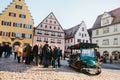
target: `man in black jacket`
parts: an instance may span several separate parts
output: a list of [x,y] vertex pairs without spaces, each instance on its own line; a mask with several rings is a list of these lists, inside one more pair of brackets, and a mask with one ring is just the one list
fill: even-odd
[[33,50],[34,58],[34,62],[35,66],[38,66],[38,45],[36,45],[38,44],[34,45]]

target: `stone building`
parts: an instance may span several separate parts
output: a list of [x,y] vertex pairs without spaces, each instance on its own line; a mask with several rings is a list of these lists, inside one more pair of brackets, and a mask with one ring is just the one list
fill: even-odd
[[66,29],[65,32],[65,52],[70,52],[70,49],[67,48],[70,47],[72,45],[77,44],[82,42],[83,43],[90,43],[90,38],[88,33],[87,28],[84,22],[83,20],[81,23],[69,29]]
[[43,46],[46,42],[46,40],[51,47],[55,46],[60,47],[61,51],[62,49],[62,54],[64,52],[64,48],[65,38],[64,39],[65,35],[64,31],[62,27],[58,21],[52,11],[38,26],[34,29],[34,34],[33,45],[35,45],[37,43]]
[[117,9],[107,12],[105,12],[97,17],[97,18],[93,26],[92,31],[92,41],[93,43],[97,43],[99,45],[99,49],[101,56],[105,56],[104,55],[108,57],[112,55],[114,59],[119,59],[120,57],[120,8],[117,8]]
[[[1,12],[3,13],[0,13],[0,41],[1,43],[8,42],[12,44],[10,45],[19,44],[25,45],[23,44],[28,43],[32,45],[33,27],[32,29],[33,25],[33,20],[31,15],[28,9],[28,8],[25,3],[25,0],[14,0],[10,3],[11,4],[6,7],[8,8],[4,8],[6,9]],[[0,4],[2,4],[1,2]]]

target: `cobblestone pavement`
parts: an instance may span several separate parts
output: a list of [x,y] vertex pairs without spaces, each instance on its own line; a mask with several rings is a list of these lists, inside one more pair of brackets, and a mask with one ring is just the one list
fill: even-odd
[[102,73],[99,75],[89,75],[81,73],[80,73],[69,67],[68,66],[66,61],[62,60],[62,66],[61,68],[57,68],[57,69],[51,67],[47,68],[44,68],[41,66],[26,65],[23,63],[18,63],[12,59],[14,58],[12,57],[10,58],[6,58],[8,59],[2,58],[0,58],[0,80],[120,80],[120,70],[116,69],[110,69],[102,68]]

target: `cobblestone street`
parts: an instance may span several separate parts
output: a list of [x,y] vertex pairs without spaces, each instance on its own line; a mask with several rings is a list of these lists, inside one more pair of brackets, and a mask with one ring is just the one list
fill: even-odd
[[81,73],[80,73],[69,67],[68,66],[66,61],[64,60],[60,61],[62,62],[62,66],[61,68],[57,68],[57,69],[51,67],[47,68],[44,68],[41,66],[26,65],[22,63],[18,63],[12,59],[14,58],[12,57],[10,58],[0,58],[0,80],[120,80],[120,68],[118,69],[112,69],[102,68],[102,73],[99,75],[89,75]]

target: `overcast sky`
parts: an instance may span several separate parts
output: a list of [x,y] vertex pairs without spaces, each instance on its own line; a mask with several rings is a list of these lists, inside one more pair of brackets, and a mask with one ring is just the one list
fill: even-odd
[[[34,20],[34,26],[36,27],[42,20],[48,16],[50,12],[53,12],[59,22],[63,28],[63,29],[67,29],[81,23],[81,21],[84,21],[87,27],[87,28],[91,28],[93,25],[98,15],[105,13],[103,12],[108,12],[117,8],[120,8],[120,0],[25,0],[26,3]],[[13,1],[11,0],[0,0],[0,14],[7,6],[8,5]]]

